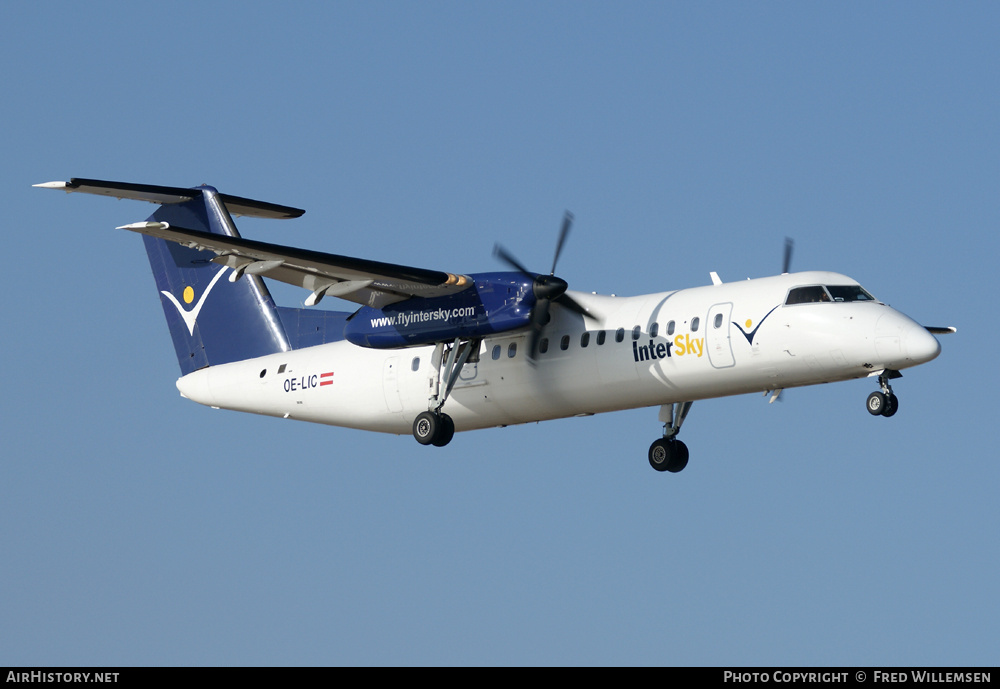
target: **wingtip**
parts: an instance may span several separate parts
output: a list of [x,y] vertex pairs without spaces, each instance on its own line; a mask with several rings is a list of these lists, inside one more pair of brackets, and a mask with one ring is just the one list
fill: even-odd
[[38,188],[61,189],[65,189],[68,185],[68,183],[64,181],[53,181],[37,184],[32,185],[33,187]]

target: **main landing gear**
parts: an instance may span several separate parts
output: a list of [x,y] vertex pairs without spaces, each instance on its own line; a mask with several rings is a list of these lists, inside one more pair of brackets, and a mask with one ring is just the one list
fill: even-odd
[[902,377],[898,371],[886,370],[879,374],[878,380],[881,390],[872,393],[867,397],[866,406],[869,413],[874,416],[892,417],[898,410],[898,398],[894,395],[888,381],[893,378]]
[[689,453],[687,446],[681,441],[675,438],[693,402],[684,402],[670,405],[662,405],[660,411],[660,419],[664,424],[663,437],[653,442],[649,449],[648,456],[649,462],[653,469],[661,472],[666,471],[677,473],[684,469],[688,463]]
[[455,425],[451,417],[441,411],[456,382],[463,367],[472,355],[478,358],[479,340],[467,340],[463,342],[458,337],[447,349],[447,359],[445,359],[446,348],[443,342],[438,344],[432,357],[432,366],[436,366],[437,374],[431,381],[432,393],[428,400],[428,411],[418,414],[413,423],[412,432],[415,439],[422,445],[446,446],[452,439],[455,432]]
[[441,448],[450,442],[455,432],[454,422],[447,414],[429,411],[420,413],[414,421],[412,431],[417,442],[423,445],[433,445]]

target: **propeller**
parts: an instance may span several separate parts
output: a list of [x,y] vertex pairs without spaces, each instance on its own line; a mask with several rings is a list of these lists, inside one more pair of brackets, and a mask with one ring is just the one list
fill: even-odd
[[[785,237],[784,250],[782,269],[782,274],[788,274],[790,271],[791,259],[795,242],[789,237]],[[772,392],[769,404],[776,401],[781,402],[783,401],[782,393],[784,388],[778,388]],[[767,396],[767,390],[763,393]]]
[[787,237],[785,239],[782,274],[786,274],[790,272],[791,259],[794,246],[794,242],[791,238]]
[[549,321],[549,310],[552,302],[556,302],[561,306],[586,317],[593,318],[592,314],[584,307],[565,293],[568,288],[568,282],[554,275],[557,263],[573,222],[573,215],[568,210],[564,216],[556,247],[551,270],[549,275],[540,275],[532,273],[515,257],[497,243],[494,248],[494,255],[521,273],[532,281],[532,291],[535,298],[535,304],[530,315],[530,326],[531,332],[529,352],[529,360],[534,361],[537,354],[537,348],[543,328]]

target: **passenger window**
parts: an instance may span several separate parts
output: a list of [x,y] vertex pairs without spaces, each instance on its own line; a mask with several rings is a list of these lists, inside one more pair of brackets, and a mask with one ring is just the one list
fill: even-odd
[[616,332],[615,338],[616,342],[620,343],[624,340],[624,336],[625,332],[624,328],[619,328]]
[[668,322],[667,329],[667,334],[668,336],[672,336],[674,334],[675,330],[675,321],[672,320]]
[[597,345],[599,346],[605,344],[606,338],[606,331],[600,330],[597,335]]
[[412,360],[411,365],[411,370],[415,372],[416,371],[418,371],[420,363],[420,358],[415,356]]
[[517,348],[517,342],[512,342],[508,348],[508,358],[514,358],[516,354]]
[[655,338],[657,337],[658,333],[658,322],[653,322],[650,328],[650,337]]
[[714,321],[714,328],[718,329],[722,326],[723,317],[721,313],[717,314],[716,315]]
[[500,358],[502,349],[500,345],[494,345],[492,352],[492,359],[497,360]]
[[548,346],[548,338],[542,338],[538,345],[539,353],[543,354],[547,352]]
[[639,325],[635,325],[632,331],[632,339],[634,340],[638,340],[640,336],[641,332],[641,329]]
[[570,335],[564,335],[561,339],[560,344],[560,348],[564,351],[568,349],[570,342]]
[[584,332],[581,336],[580,344],[582,348],[586,348],[589,344],[590,338],[590,332]]
[[692,319],[691,324],[691,332],[697,332],[700,324],[700,317],[696,317]]

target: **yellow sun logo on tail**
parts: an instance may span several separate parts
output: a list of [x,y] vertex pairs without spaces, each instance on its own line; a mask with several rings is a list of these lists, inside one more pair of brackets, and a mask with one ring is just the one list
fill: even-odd
[[[189,334],[193,335],[194,328],[198,315],[206,300],[209,294],[220,278],[226,271],[227,267],[224,267],[216,273],[206,288],[198,301],[190,311],[185,310],[180,301],[172,294],[168,291],[162,290],[161,294],[173,304],[187,327]],[[190,285],[185,287],[182,293],[182,298],[185,303],[190,304],[194,301],[195,293],[194,288]]]

